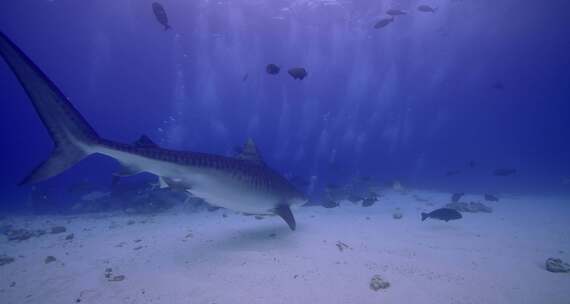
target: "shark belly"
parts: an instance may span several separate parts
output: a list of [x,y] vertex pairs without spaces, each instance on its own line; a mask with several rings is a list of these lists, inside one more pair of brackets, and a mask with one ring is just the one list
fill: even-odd
[[254,214],[273,214],[273,211],[279,202],[278,196],[267,191],[256,191],[245,185],[228,177],[205,176],[200,182],[195,183],[189,191],[194,195],[203,199],[213,205],[237,211]]

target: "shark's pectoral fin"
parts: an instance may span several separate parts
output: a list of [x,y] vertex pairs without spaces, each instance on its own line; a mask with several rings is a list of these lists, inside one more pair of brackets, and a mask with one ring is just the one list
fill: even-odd
[[279,205],[276,209],[275,207],[274,213],[280,216],[288,225],[290,229],[294,231],[296,228],[296,223],[294,217],[292,213],[289,205],[283,204],[284,205]]

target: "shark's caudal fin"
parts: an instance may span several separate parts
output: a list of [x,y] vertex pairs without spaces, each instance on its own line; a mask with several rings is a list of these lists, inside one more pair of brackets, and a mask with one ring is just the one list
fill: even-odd
[[0,31],[0,54],[10,67],[25,90],[32,103],[53,141],[55,146],[50,157],[31,172],[20,184],[25,184],[38,182],[57,175],[71,167],[89,154],[88,148],[99,141],[99,137],[91,127],[56,86],[22,51]]

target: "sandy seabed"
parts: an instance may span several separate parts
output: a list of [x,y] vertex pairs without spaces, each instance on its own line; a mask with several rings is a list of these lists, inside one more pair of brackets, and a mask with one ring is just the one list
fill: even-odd
[[[14,262],[0,266],[0,303],[218,303],[438,303],[570,303],[570,274],[547,272],[544,265],[546,258],[555,257],[570,261],[570,201],[554,197],[503,196],[499,202],[490,203],[494,213],[467,213],[462,220],[446,222],[432,220],[420,221],[420,212],[437,208],[449,201],[449,194],[430,192],[415,192],[407,194],[388,193],[374,205],[366,208],[343,202],[339,208],[305,207],[294,210],[298,225],[297,231],[290,231],[282,220],[276,217],[258,219],[225,210],[197,213],[175,210],[152,216],[117,214],[91,214],[68,216],[21,216],[4,218],[0,225],[12,224],[15,228],[46,229],[59,225],[67,227],[66,233],[49,234],[23,241],[10,241],[0,235],[0,253],[16,258]],[[389,288],[377,291],[370,289],[370,280],[376,274],[391,283]],[[463,201],[481,200],[481,196],[467,195]],[[403,216],[400,220],[391,217],[398,207]],[[46,256],[54,256],[57,261],[45,263]],[[74,236],[72,240],[65,240],[71,232]]]

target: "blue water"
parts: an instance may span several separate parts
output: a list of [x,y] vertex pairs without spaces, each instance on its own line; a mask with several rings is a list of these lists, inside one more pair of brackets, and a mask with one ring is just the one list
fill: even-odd
[[[253,138],[267,163],[284,175],[314,182],[306,194],[318,201],[327,183],[346,184],[355,178],[368,177],[381,183],[399,180],[409,188],[498,193],[569,194],[570,186],[563,183],[564,177],[570,177],[570,22],[568,1],[463,0],[433,1],[436,13],[417,12],[418,1],[163,1],[172,29],[165,32],[152,14],[151,1],[0,1],[0,28],[54,81],[89,122],[103,137],[130,143],[144,133],[164,147],[229,155],[248,138]],[[52,143],[26,95],[4,61],[0,65],[1,102],[0,210],[25,210],[21,201],[29,197],[33,188],[16,184],[51,153]],[[82,180],[105,190],[118,164],[107,157],[96,156],[85,160],[64,174],[35,186],[57,197],[59,207],[65,210],[72,203],[65,189]],[[409,10],[383,29],[372,28],[390,6]],[[296,81],[285,72],[292,67],[305,67],[309,77]],[[516,168],[515,176],[497,177],[491,174],[497,168]],[[271,62],[282,67],[279,75],[267,75],[264,67]],[[458,175],[446,176],[447,171],[460,170]]]

